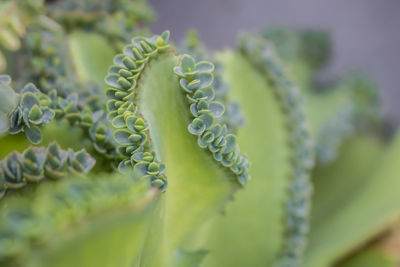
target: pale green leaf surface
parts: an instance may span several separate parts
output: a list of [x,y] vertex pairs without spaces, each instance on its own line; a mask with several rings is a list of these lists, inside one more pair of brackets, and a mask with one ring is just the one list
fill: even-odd
[[9,153],[14,150],[21,152],[28,147],[28,146],[32,144],[26,138],[24,133],[20,133],[16,135],[5,135],[4,137],[0,138],[0,159],[2,159]]
[[190,251],[180,250],[175,253],[174,262],[173,266],[176,267],[199,267],[203,261],[208,252],[203,250],[195,251]]
[[78,31],[76,31],[68,35],[69,52],[71,56],[72,62],[78,76],[85,81],[95,81],[102,84],[108,68],[113,59],[114,53],[112,48],[103,37],[97,34]]
[[286,121],[278,101],[267,81],[244,57],[237,53],[225,52],[219,56],[226,70],[223,77],[231,88],[230,97],[234,100],[239,101],[246,121],[245,125],[239,130],[237,141],[243,152],[247,154],[249,159],[251,180],[247,184],[246,189],[236,193],[233,202],[228,204],[225,213],[209,223],[208,234],[204,234],[208,240],[202,240],[199,236],[199,247],[210,251],[206,258],[203,266],[271,266],[283,244],[284,234],[285,202],[287,198],[287,190],[291,165],[289,159],[288,132],[285,126]]
[[389,148],[385,148],[375,138],[366,136],[358,136],[351,141],[343,145],[343,149],[338,159],[332,165],[316,170],[313,178],[315,183],[314,208],[312,215],[311,229],[309,246],[305,258],[306,267],[319,267],[328,266],[376,234],[399,216],[400,212],[400,134],[393,142]]
[[217,163],[207,151],[199,147],[195,136],[191,135],[187,129],[191,118],[185,96],[178,84],[173,68],[177,62],[177,57],[170,55],[164,55],[154,60],[146,70],[140,84],[140,93],[139,108],[150,126],[150,134],[153,145],[161,162],[165,163],[168,182],[167,192],[162,196],[162,201],[158,216],[156,215],[154,220],[163,220],[163,223],[157,223],[152,231],[158,234],[150,234],[160,245],[160,249],[149,241],[148,248],[152,253],[145,252],[143,264],[147,266],[161,266],[156,262],[151,261],[171,262],[171,258],[174,252],[188,236],[206,220],[215,215],[230,198],[233,192],[238,186],[233,176]]
[[[135,260],[140,257],[150,222],[152,211],[157,201],[157,195],[155,191],[149,191],[148,183],[133,181],[131,177],[118,174],[112,175],[108,174],[97,177],[82,178],[70,177],[56,183],[46,183],[37,188],[33,187],[21,194],[10,195],[7,199],[2,201],[0,207],[0,215],[8,214],[6,209],[24,206],[34,214],[24,220],[13,219],[18,222],[19,230],[22,234],[22,241],[25,246],[15,259],[11,261],[0,262],[0,266],[57,267],[83,266],[88,267],[132,267]],[[44,235],[39,242],[30,242],[27,238],[23,239],[24,231],[28,232],[35,229]],[[1,230],[8,229],[1,225]]]
[[124,210],[102,214],[92,219],[88,219],[80,224],[70,229],[70,232],[61,234],[55,238],[47,250],[35,253],[27,267],[68,267],[72,266],[103,267],[131,267],[136,257],[140,256],[141,250],[149,223],[150,211],[146,210],[137,212],[129,210]]
[[386,253],[377,249],[370,249],[363,251],[354,256],[342,263],[337,266],[338,267],[397,267],[398,260],[391,256],[386,254]]

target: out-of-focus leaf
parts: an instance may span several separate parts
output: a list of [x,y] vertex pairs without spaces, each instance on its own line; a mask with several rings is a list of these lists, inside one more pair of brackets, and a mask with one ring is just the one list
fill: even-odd
[[15,92],[9,87],[9,85],[11,81],[9,76],[4,75],[0,75],[0,129],[0,138],[8,129],[9,125],[8,118],[8,114],[11,109],[16,105],[17,100],[17,96]]
[[149,223],[154,205],[157,201],[156,191],[148,191],[149,185],[145,182],[135,182],[131,176],[118,174],[110,176],[109,174],[98,177],[92,177],[85,179],[73,177],[54,183],[46,183],[35,191],[28,192],[24,195],[13,195],[6,199],[7,205],[0,204],[0,212],[5,218],[0,224],[0,243],[5,246],[10,239],[16,245],[22,245],[13,247],[19,253],[12,258],[4,257],[4,249],[0,255],[0,266],[18,266],[39,267],[56,266],[65,267],[69,266],[130,267],[139,258],[148,229]]
[[365,251],[364,251],[345,262],[341,264],[338,264],[337,267],[397,267],[398,265],[398,259],[386,254],[382,251],[380,251],[376,249],[369,249]]
[[69,49],[70,55],[78,77],[85,81],[95,81],[101,84],[103,84],[104,77],[106,76],[108,67],[112,61],[114,54],[114,52],[112,48],[105,38],[98,34],[76,31],[68,35]]
[[200,267],[204,259],[208,252],[204,250],[194,251],[178,250],[175,254],[174,262],[173,266],[176,267]]
[[374,137],[360,135],[343,145],[339,158],[331,165],[317,169],[314,174],[315,192],[313,200],[314,206],[311,225],[310,242],[305,258],[307,267],[319,267],[328,266],[376,234],[400,215],[400,135],[387,147]]

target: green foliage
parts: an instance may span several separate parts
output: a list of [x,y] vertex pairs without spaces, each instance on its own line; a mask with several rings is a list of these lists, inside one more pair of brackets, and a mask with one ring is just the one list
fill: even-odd
[[[167,53],[169,33],[147,39],[143,38],[134,38],[131,45],[125,46],[123,55],[118,55],[114,60],[114,64],[110,69],[111,74],[106,78],[106,82],[112,87],[107,90],[109,114],[109,118],[115,127],[114,136],[124,150],[132,146],[133,154],[125,155],[126,159],[119,166],[130,167],[150,178],[155,186],[165,189],[165,184],[157,184],[157,175],[163,175],[157,165],[156,160],[165,164],[165,173],[173,184],[169,187],[164,201],[159,208],[160,215],[155,215],[160,222],[155,223],[151,231],[151,236],[159,236],[150,238],[144,252],[142,263],[150,266],[169,265],[174,261],[173,255],[185,239],[193,233],[195,228],[211,216],[226,203],[233,191],[238,186],[232,184],[234,173],[225,173],[224,167],[213,162],[213,157],[204,151],[193,137],[187,130],[189,117],[189,111],[182,113],[188,107],[183,101],[181,90],[175,78],[173,70],[177,63],[177,58]],[[135,143],[131,136],[142,131],[146,139],[145,143]],[[191,201],[195,195],[197,201]],[[180,160],[176,160],[176,156],[180,156]],[[154,161],[149,164],[145,160]],[[164,133],[161,137],[158,133]]]
[[181,247],[185,241],[189,239],[206,220],[215,216],[226,204],[232,197],[233,192],[240,187],[234,175],[215,161],[210,153],[199,147],[196,138],[187,129],[191,116],[187,107],[187,103],[175,75],[173,69],[179,61],[175,55],[165,55],[154,60],[144,74],[139,106],[150,126],[150,136],[156,152],[160,159],[166,166],[165,173],[168,178],[168,187],[159,211],[155,216],[157,219],[151,232],[153,237],[149,241],[149,245],[142,263],[150,266],[171,265],[175,251]]
[[291,164],[289,160],[291,152],[288,140],[289,136],[286,126],[286,118],[276,97],[274,90],[262,74],[240,53],[235,53],[228,51],[218,57],[225,70],[223,74],[223,79],[230,87],[230,97],[240,102],[241,109],[247,121],[237,133],[237,141],[243,151],[247,153],[250,164],[249,173],[252,179],[248,181],[245,189],[236,193],[232,202],[227,205],[223,214],[215,218],[205,225],[205,230],[200,233],[193,246],[209,250],[203,266],[271,266],[283,245],[285,228],[283,223],[286,212],[284,205],[287,199],[287,190],[289,186],[288,174],[291,170]]
[[181,267],[197,267],[201,266],[201,262],[203,261],[205,256],[207,255],[207,251],[201,250],[193,252],[183,251],[185,250],[180,250],[175,254],[174,266]]
[[78,0],[56,1],[26,0],[21,1],[3,1],[0,6],[0,67],[13,76],[0,75],[0,153],[3,158],[0,162],[0,237],[0,266],[89,266],[120,267],[143,266],[153,267],[244,266],[320,267],[327,266],[394,266],[397,256],[371,241],[379,235],[397,220],[400,210],[398,184],[399,137],[393,140],[381,140],[380,135],[381,117],[378,111],[379,102],[375,85],[362,75],[351,75],[328,86],[315,83],[320,68],[329,62],[332,46],[327,32],[276,28],[243,35],[237,49],[210,54],[194,30],[176,51],[168,31],[151,37],[131,37],[147,35],[147,29],[140,27],[153,19],[153,13],[144,0]]
[[388,255],[383,252],[376,249],[369,249],[342,264],[339,264],[340,267],[377,267],[375,266],[384,267],[394,267],[397,265],[398,261],[397,259]]
[[123,45],[128,42],[132,35],[137,34],[139,26],[152,21],[154,17],[154,12],[145,0],[72,0],[68,1],[57,1],[49,7],[49,16],[53,18],[64,27],[67,31],[71,32],[77,29],[83,29],[100,34],[105,37],[110,45],[117,51],[122,50]]
[[229,168],[234,174],[238,176],[238,181],[244,186],[248,178],[248,162],[246,156],[239,156],[239,147],[236,143],[236,136],[228,133],[227,125],[214,122],[215,120],[223,115],[225,107],[222,104],[214,100],[215,96],[215,92],[211,86],[213,79],[212,71],[214,70],[213,64],[209,62],[203,61],[196,63],[191,56],[186,55],[181,58],[181,66],[174,67],[174,71],[179,78],[179,82],[180,86],[186,94],[190,107],[190,111],[194,119],[189,125],[188,129],[191,134],[198,136],[198,145],[202,148],[207,148],[213,155],[214,159],[220,162],[225,167]]
[[29,24],[31,19],[36,16],[38,12],[40,12],[43,6],[43,0],[31,0],[17,1],[5,0],[0,3],[0,50],[0,72],[2,72],[6,69],[7,65],[7,60],[4,54],[4,50],[9,51],[16,51],[21,48],[21,39],[26,33],[28,24]]
[[249,56],[251,61],[270,77],[275,86],[277,87],[276,92],[287,117],[287,125],[290,130],[289,141],[293,147],[293,154],[291,158],[292,164],[290,192],[290,198],[287,203],[288,209],[288,215],[286,219],[287,231],[287,239],[282,252],[283,254],[282,259],[276,264],[279,266],[289,266],[301,264],[301,258],[307,242],[308,222],[308,218],[310,207],[310,196],[311,190],[310,177],[309,173],[314,164],[312,143],[298,88],[292,82],[286,78],[284,73],[281,67],[274,57],[271,50],[267,43],[256,43],[260,40],[250,37],[244,38],[241,45],[243,52]]
[[[215,93],[215,100],[221,103],[225,106],[225,110],[222,115],[215,119],[220,125],[227,124],[227,128],[230,133],[237,133],[238,129],[245,124],[245,119],[241,111],[240,107],[240,103],[231,99],[229,93],[230,89],[228,85],[223,81],[222,77],[224,69],[220,63],[217,60],[214,65],[213,76],[213,86]],[[193,56],[196,61],[213,60],[212,56],[208,55],[202,43],[200,43],[198,35],[196,31],[192,30],[187,33],[186,41],[181,45],[179,50],[192,56]]]
[[9,134],[16,134],[22,131],[24,131],[28,139],[34,144],[40,143],[42,139],[42,135],[40,131],[39,127],[44,125],[50,122],[53,118],[55,114],[53,110],[50,109],[43,104],[44,99],[40,99],[42,95],[34,84],[27,84],[22,90],[19,96],[19,102],[15,108],[10,112],[9,117],[10,124],[9,125]]
[[39,129],[50,122],[53,118],[59,120],[66,119],[71,125],[75,125],[82,128],[87,138],[90,140],[95,151],[109,159],[116,159],[116,146],[111,135],[111,130],[107,125],[105,111],[98,108],[97,99],[83,99],[84,103],[79,104],[79,97],[77,93],[70,94],[65,98],[57,96],[57,90],[53,90],[46,94],[40,92],[35,85],[30,83],[25,86],[19,94],[15,94],[16,98],[19,99],[15,107],[9,108],[8,114],[9,126],[8,132],[11,134],[17,134],[22,131],[24,131],[29,141],[36,145],[42,141],[42,131]]
[[[42,186],[35,192],[29,192],[24,196],[11,196],[6,205],[0,206],[3,218],[0,224],[0,245],[2,249],[0,255],[0,266],[66,266],[75,263],[91,266],[94,262],[103,266],[115,266],[116,261],[121,266],[128,266],[139,252],[146,228],[144,221],[149,218],[151,205],[155,197],[155,192],[147,193],[147,185],[121,176],[108,177],[104,176],[89,179],[73,178],[55,183],[48,183]],[[100,251],[105,254],[93,262],[93,255]],[[74,253],[75,257],[70,257],[70,253]],[[57,239],[51,238],[57,235]]]
[[109,70],[109,74],[105,80],[110,87],[106,93],[108,98],[107,107],[109,112],[108,118],[116,129],[113,134],[114,137],[119,146],[117,147],[118,151],[124,159],[119,164],[118,168],[122,171],[133,166],[135,170],[148,178],[154,186],[164,190],[167,184],[164,173],[165,165],[158,162],[155,153],[151,148],[150,140],[148,135],[148,125],[139,113],[136,103],[138,92],[138,82],[145,67],[149,60],[161,53],[168,51],[169,47],[169,33],[168,31],[159,36],[155,36],[151,39],[145,38],[134,38],[131,45],[124,47],[124,54],[117,55],[114,59],[114,64]]
[[84,150],[74,152],[71,148],[67,151],[61,149],[56,143],[51,143],[47,149],[43,147],[29,147],[21,154],[15,151],[12,152],[5,157],[0,163],[0,174],[1,196],[2,198],[8,189],[18,189],[26,186],[29,184],[37,184],[47,178],[53,180],[58,180],[66,176],[67,172],[73,175],[83,175],[89,172],[95,164],[95,160]]
[[316,144],[316,161],[327,164],[336,158],[338,148],[342,141],[356,132],[375,127],[379,124],[379,103],[377,95],[377,88],[364,76],[357,74],[351,74],[337,81],[332,85],[319,85],[314,81],[318,78],[315,73],[319,71],[320,67],[329,62],[331,51],[330,37],[328,32],[312,30],[297,30],[281,28],[274,28],[261,31],[260,35],[275,46],[289,77],[298,85],[305,103],[304,108],[311,127],[311,131]]
[[315,188],[313,220],[311,225],[310,244],[306,254],[306,266],[327,266],[350,250],[355,248],[370,238],[376,235],[383,228],[394,221],[399,212],[397,185],[398,181],[397,176],[399,164],[397,162],[399,158],[399,136],[394,140],[389,148],[373,137],[365,136],[358,136],[344,144],[341,156],[332,165],[316,169],[314,176]]
[[17,100],[17,97],[13,90],[9,87],[11,80],[9,76],[5,75],[0,75],[0,93],[2,97],[0,99],[0,137],[5,133],[7,132],[9,128],[8,113],[16,104]]
[[317,68],[327,63],[331,56],[332,46],[330,36],[328,32],[308,29],[309,30],[298,30],[287,28],[268,28],[261,31],[260,34],[263,38],[274,44],[280,56],[285,60],[295,60],[300,59],[311,68]]

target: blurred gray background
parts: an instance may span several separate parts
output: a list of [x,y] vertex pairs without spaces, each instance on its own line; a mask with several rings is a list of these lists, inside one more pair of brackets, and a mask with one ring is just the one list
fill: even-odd
[[350,70],[359,70],[369,75],[380,86],[380,95],[383,103],[382,108],[383,113],[389,120],[400,123],[400,64],[400,0],[197,0],[149,0],[158,15],[158,19],[151,29],[155,32],[160,32],[166,29],[171,29],[171,38],[176,42],[183,38],[188,29],[194,28],[199,32],[202,40],[209,49],[215,50],[234,46],[238,32],[254,29],[266,26],[285,26],[306,27],[327,29],[332,33],[334,54],[332,62],[324,71],[325,75],[338,76]]

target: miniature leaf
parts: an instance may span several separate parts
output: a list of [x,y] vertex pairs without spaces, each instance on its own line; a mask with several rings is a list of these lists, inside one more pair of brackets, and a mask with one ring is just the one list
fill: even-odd
[[184,56],[182,59],[182,69],[184,73],[188,72],[192,72],[196,70],[195,65],[194,59],[192,57],[188,56]]
[[38,144],[40,143],[42,139],[42,135],[39,127],[35,126],[36,125],[31,125],[28,129],[28,127],[25,128],[25,132],[26,136],[29,140],[31,142],[34,144]]

